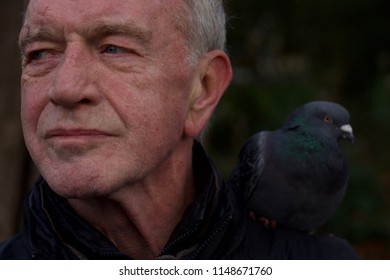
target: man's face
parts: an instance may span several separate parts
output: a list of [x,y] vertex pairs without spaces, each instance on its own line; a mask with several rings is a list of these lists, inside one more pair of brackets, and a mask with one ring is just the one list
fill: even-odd
[[67,197],[83,197],[95,195],[104,195],[145,178],[169,160],[184,136],[183,127],[188,111],[193,72],[185,62],[184,43],[181,33],[175,28],[172,17],[176,5],[182,5],[182,1],[102,0],[31,0],[19,40],[23,51],[22,94],[21,117],[26,144],[33,159],[44,177],[55,191]]

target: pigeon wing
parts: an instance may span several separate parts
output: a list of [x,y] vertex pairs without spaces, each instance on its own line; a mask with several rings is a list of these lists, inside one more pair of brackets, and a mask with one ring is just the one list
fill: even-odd
[[246,143],[242,148],[239,155],[238,161],[232,174],[228,181],[229,183],[237,194],[239,198],[243,199],[243,203],[246,203],[251,196],[259,181],[261,177],[265,162],[265,146],[267,137],[270,132],[260,132],[253,135]]

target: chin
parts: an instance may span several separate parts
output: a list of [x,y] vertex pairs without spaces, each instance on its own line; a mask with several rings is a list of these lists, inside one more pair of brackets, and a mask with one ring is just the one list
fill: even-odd
[[109,172],[104,171],[108,169],[106,165],[99,169],[92,161],[74,160],[66,162],[56,160],[52,160],[48,157],[38,162],[37,167],[43,177],[47,182],[51,189],[59,195],[65,198],[70,199],[74,198],[77,199],[98,197],[107,196],[114,190],[115,184],[114,176]]
[[108,184],[105,182],[99,182],[98,178],[90,176],[90,177],[84,175],[82,177],[70,176],[63,174],[57,176],[49,175],[43,176],[52,190],[62,197],[69,199],[84,199],[101,197],[108,196],[112,191]]

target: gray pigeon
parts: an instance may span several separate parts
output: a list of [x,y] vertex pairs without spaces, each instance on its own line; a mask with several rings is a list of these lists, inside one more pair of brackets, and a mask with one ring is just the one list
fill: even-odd
[[228,182],[237,193],[247,212],[251,212],[256,217],[260,217],[266,221],[273,221],[279,227],[308,232],[312,232],[322,225],[335,211],[340,204],[346,191],[347,185],[347,166],[346,159],[339,145],[339,140],[344,138],[354,143],[354,136],[349,121],[349,113],[345,108],[336,103],[321,101],[314,101],[297,108],[289,117],[284,125],[278,130],[260,132],[252,136],[240,151],[238,162]]

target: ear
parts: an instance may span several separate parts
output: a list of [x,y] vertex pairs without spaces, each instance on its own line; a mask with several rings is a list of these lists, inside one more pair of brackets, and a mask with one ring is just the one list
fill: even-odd
[[192,138],[196,138],[202,131],[206,125],[218,103],[230,82],[232,77],[232,70],[230,61],[226,53],[220,50],[215,50],[208,53],[201,59],[193,82],[192,91],[189,102],[189,108],[187,118],[185,123],[184,132],[185,136]]

